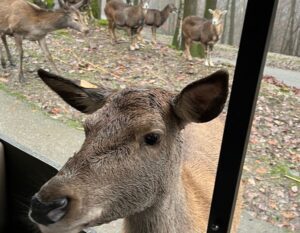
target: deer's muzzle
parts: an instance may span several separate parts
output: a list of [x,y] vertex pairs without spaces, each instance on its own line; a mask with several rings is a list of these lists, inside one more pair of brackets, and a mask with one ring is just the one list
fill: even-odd
[[64,197],[51,201],[47,202],[43,202],[37,195],[34,195],[31,200],[30,212],[29,215],[32,220],[39,224],[46,225],[52,224],[57,222],[63,218],[67,211],[68,201],[68,199]]

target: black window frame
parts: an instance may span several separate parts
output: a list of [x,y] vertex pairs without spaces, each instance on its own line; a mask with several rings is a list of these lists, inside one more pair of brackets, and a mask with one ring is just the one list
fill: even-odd
[[230,232],[233,215],[245,157],[259,90],[271,34],[278,4],[278,0],[260,1],[262,0],[248,0],[238,55],[234,75],[223,137],[214,190],[209,219],[207,233],[226,233]]

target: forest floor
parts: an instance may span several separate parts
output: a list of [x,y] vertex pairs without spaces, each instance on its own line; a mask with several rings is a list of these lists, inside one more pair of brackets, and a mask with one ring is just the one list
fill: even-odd
[[[264,220],[293,232],[300,230],[300,166],[300,90],[283,84],[277,81],[275,77],[268,76],[263,79],[260,92],[243,174],[244,190],[244,208],[250,212],[252,216]],[[182,53],[171,48],[164,43],[153,46],[147,43],[139,51],[128,51],[128,38],[121,33],[126,40],[118,44],[112,45],[108,36],[106,27],[101,27],[91,31],[87,38],[77,32],[65,30],[55,32],[48,37],[49,48],[62,75],[72,79],[83,79],[93,83],[113,88],[123,88],[128,86],[145,85],[159,86],[174,91],[178,91],[188,83],[213,72],[221,67],[228,69],[232,81],[234,66],[227,64],[218,64],[218,67],[205,67],[201,58],[188,63],[182,56]],[[5,91],[29,102],[37,109],[41,110],[51,117],[63,121],[73,127],[81,129],[81,123],[84,119],[84,115],[70,108],[37,78],[36,70],[41,67],[48,69],[49,63],[44,57],[37,44],[25,41],[24,46],[25,53],[24,64],[25,77],[28,81],[24,84],[20,84],[17,79],[17,68],[0,69],[0,88]],[[300,71],[300,58],[273,54],[268,55],[267,65],[278,68]],[[234,60],[238,49],[228,46],[220,45],[215,48],[214,56]],[[17,52],[13,50],[14,57],[17,62]],[[158,37],[163,41],[168,37]],[[11,48],[15,48],[10,39]]]

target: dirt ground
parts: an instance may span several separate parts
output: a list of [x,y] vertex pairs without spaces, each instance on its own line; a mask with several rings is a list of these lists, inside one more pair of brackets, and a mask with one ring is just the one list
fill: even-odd
[[[276,77],[265,77],[262,83],[244,169],[243,180],[245,184],[244,207],[254,216],[261,219],[294,232],[300,229],[300,165],[300,93],[299,89],[291,88],[276,81]],[[163,43],[154,47],[148,43],[138,51],[128,51],[128,38],[119,32],[119,36],[125,40],[118,44],[112,45],[108,36],[106,26],[91,30],[87,38],[77,32],[65,30],[58,31],[48,36],[49,48],[62,75],[72,79],[83,79],[93,83],[113,88],[123,88],[127,86],[150,85],[162,87],[173,91],[177,91],[190,82],[213,72],[221,67],[228,69],[232,80],[234,68],[227,64],[220,64],[216,67],[211,68],[203,66],[203,60],[197,59],[191,62],[187,61],[181,56],[181,52],[174,50]],[[17,68],[0,69],[0,88],[29,102],[38,110],[40,109],[51,117],[65,122],[73,127],[81,129],[80,122],[84,119],[84,115],[72,109],[63,102],[37,78],[36,70],[41,67],[50,70],[48,61],[44,57],[37,44],[25,41],[24,46],[25,51],[24,66],[25,76],[28,81],[24,84],[20,84],[17,79]],[[300,58],[272,54],[268,56],[267,65],[280,68],[300,71]],[[230,59],[236,59],[237,48],[220,45],[215,48],[214,56]],[[10,39],[11,46],[16,62],[18,56]],[[165,37],[162,41],[166,41]]]

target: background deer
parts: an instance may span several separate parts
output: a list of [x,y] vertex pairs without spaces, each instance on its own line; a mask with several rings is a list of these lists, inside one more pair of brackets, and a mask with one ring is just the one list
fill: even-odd
[[205,19],[195,16],[190,16],[186,17],[183,21],[182,30],[185,42],[185,49],[184,54],[188,60],[192,60],[192,57],[190,53],[190,47],[193,41],[200,42],[204,46],[205,54],[205,65],[210,66],[214,65],[211,59],[211,53],[213,49],[214,44],[218,42],[222,34],[223,30],[223,17],[228,11],[222,11],[217,9],[213,10],[209,9],[209,11],[212,15],[212,20]]
[[108,21],[109,30],[111,37],[113,43],[117,42],[115,31],[117,27],[123,28],[130,32],[131,40],[130,50],[140,49],[137,43],[137,32],[140,31],[144,24],[144,19],[146,14],[149,7],[149,0],[141,0],[139,5],[135,6],[130,6],[132,5],[126,4],[120,0],[111,0],[106,3],[104,10]]
[[[13,64],[12,57],[6,41],[6,34],[14,37],[16,45],[20,55],[19,74],[19,81],[24,82],[23,67],[23,50],[22,43],[24,38],[33,41],[38,41],[40,47],[50,62],[56,72],[58,72],[47,46],[45,38],[48,33],[58,29],[68,28],[69,27],[78,31],[86,33],[88,32],[88,28],[84,23],[80,13],[77,9],[87,0],[83,0],[75,5],[69,6],[60,0],[59,1],[61,5],[61,9],[53,11],[42,9],[35,5],[23,0],[0,0],[0,30],[1,38],[7,53],[8,58],[11,64]],[[3,61],[3,54],[2,59]]]
[[[210,206],[223,127],[222,121],[218,119],[206,124],[199,125],[193,123],[205,123],[217,117],[222,110],[228,94],[228,72],[222,70],[188,85],[179,93],[172,93],[159,88],[127,88],[119,91],[103,88],[83,88],[72,81],[39,69],[38,74],[46,84],[72,106],[82,112],[89,114],[84,124],[86,138],[81,148],[63,167],[58,174],[41,187],[40,191],[33,196],[29,213],[31,220],[37,223],[43,233],[77,233],[85,227],[100,225],[124,217],[124,233],[186,233],[205,232]],[[235,218],[233,228],[234,233],[239,219]],[[239,216],[240,202],[237,206],[237,216]]]
[[[160,11],[156,9],[148,9],[147,13],[145,17],[145,25],[151,26],[152,34],[152,43],[155,44],[157,43],[156,36],[156,29],[163,25],[165,23],[169,16],[169,14],[177,11],[177,9],[174,4],[170,3],[172,4],[167,4],[163,10],[161,11]],[[139,31],[138,36],[140,40],[143,40],[141,35],[141,31]]]

